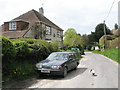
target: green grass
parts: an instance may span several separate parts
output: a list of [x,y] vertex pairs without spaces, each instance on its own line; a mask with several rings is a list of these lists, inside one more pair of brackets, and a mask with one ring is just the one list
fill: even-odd
[[26,61],[22,61],[20,62],[13,62],[13,64],[11,65],[9,65],[9,69],[7,70],[11,71],[6,75],[4,75],[2,79],[3,79],[4,82],[3,85],[9,84],[9,83],[17,81],[22,81],[33,77],[37,75],[37,74],[34,70],[35,63],[30,62]]
[[94,53],[98,53],[103,55],[119,63],[120,63],[120,56],[118,55],[120,51],[119,49],[115,48],[111,49],[105,49],[105,51],[101,51],[97,50],[93,51]]

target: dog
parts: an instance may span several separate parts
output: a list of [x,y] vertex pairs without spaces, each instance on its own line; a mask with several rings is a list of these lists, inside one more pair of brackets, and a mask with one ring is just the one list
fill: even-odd
[[94,70],[92,69],[88,72],[92,73],[93,76],[97,76]]

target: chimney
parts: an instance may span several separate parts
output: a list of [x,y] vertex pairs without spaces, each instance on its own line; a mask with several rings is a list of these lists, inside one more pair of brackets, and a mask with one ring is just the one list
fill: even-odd
[[40,9],[39,7],[39,12],[40,14],[44,15],[44,10],[42,6]]
[[118,29],[118,25],[116,23],[114,27],[115,30]]

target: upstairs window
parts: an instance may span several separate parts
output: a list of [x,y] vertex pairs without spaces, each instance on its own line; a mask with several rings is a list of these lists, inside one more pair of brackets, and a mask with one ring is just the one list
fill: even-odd
[[45,29],[46,27],[46,35],[51,35],[51,27],[46,25]]
[[9,30],[16,30],[16,22],[9,22]]
[[58,29],[57,32],[57,37],[61,38],[59,37],[61,37],[61,33]]

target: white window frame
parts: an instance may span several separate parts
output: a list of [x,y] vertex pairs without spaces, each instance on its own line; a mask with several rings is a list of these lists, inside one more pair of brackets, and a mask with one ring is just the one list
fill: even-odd
[[51,32],[51,27],[47,25],[45,27],[46,31],[46,35],[51,35],[52,31]]
[[9,22],[9,30],[16,30],[16,26],[17,28],[16,23],[16,22]]

